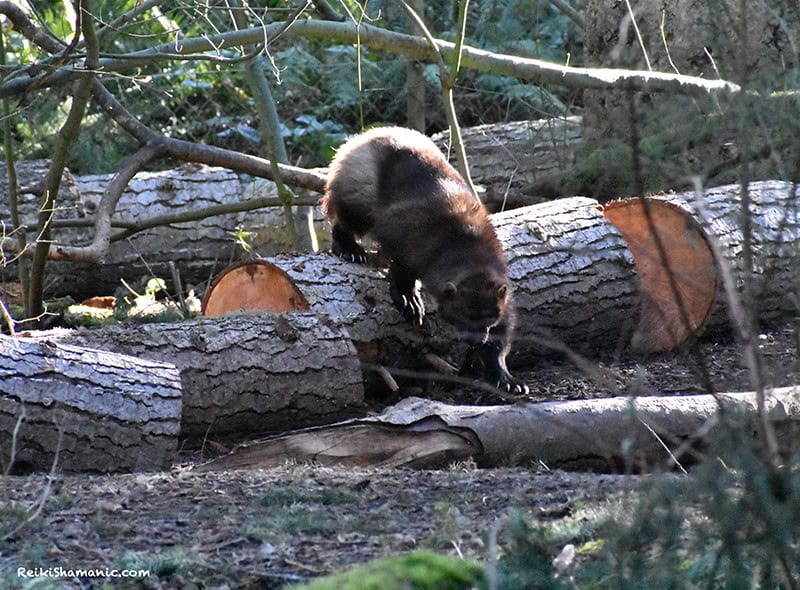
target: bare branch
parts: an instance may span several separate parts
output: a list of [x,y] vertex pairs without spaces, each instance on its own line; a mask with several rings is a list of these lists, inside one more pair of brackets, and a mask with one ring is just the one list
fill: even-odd
[[[683,95],[701,95],[718,92],[739,92],[739,85],[723,80],[710,80],[686,75],[618,69],[563,66],[540,60],[490,52],[464,45],[461,66],[500,75],[505,75],[540,84],[555,84],[575,88],[584,88],[665,92]],[[424,39],[363,24],[357,28],[354,23],[307,20],[297,22],[283,33],[286,38],[299,37],[326,39],[333,42],[352,44],[359,37],[364,46],[377,51],[387,51],[419,59],[434,60],[436,53]],[[161,45],[116,59],[102,58],[97,65],[105,72],[116,72],[142,67],[144,58],[152,57],[153,62],[159,61],[159,54],[165,52],[189,55],[260,42],[266,34],[269,38],[284,27],[283,22],[201,38],[183,39],[177,47],[174,43]],[[24,93],[34,82],[27,78],[17,77],[0,85],[0,98]],[[49,78],[44,86],[62,85],[79,75],[77,71],[67,67],[60,69]],[[435,39],[435,45],[445,59],[451,59],[456,47],[451,43]]]
[[[138,222],[130,224],[122,231],[114,235],[109,241],[113,242],[126,239],[139,232],[156,227],[178,223],[197,221],[215,216],[254,210],[269,207],[284,207],[284,202],[279,198],[265,197],[221,205],[217,205],[195,210],[157,216]],[[313,197],[295,198],[293,204],[300,206],[314,206],[318,204],[318,199]]]

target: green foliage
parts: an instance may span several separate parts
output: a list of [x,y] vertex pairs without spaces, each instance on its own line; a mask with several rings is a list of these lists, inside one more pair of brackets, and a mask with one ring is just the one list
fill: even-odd
[[288,146],[314,154],[314,161],[328,162],[333,156],[336,148],[345,140],[347,135],[342,125],[329,120],[321,122],[311,115],[301,115],[294,120],[298,124],[293,128],[289,128],[282,125],[282,134]]
[[376,561],[343,573],[324,578],[298,588],[306,590],[467,590],[474,587],[482,575],[483,567],[473,562],[448,558],[429,552],[416,552],[409,554]]
[[[779,466],[773,465],[750,437],[751,428],[741,426],[720,428],[715,435],[707,460],[685,478],[659,478],[631,509],[619,511],[594,533],[597,538],[586,542],[586,530],[577,535],[553,535],[553,531],[539,524],[533,525],[518,513],[510,518],[508,538],[503,545],[505,555],[499,562],[497,573],[500,588],[554,588],[573,587],[623,590],[653,588],[675,589],[692,588],[787,588],[787,580],[800,580],[800,510],[800,464],[796,457]],[[565,542],[583,540],[567,577],[557,575],[553,560]]]
[[[297,39],[288,43],[280,41],[270,48],[274,67],[269,73],[291,160],[306,165],[324,165],[347,131],[359,131],[362,120],[368,123],[406,123],[406,60],[388,53],[370,51],[361,47],[361,91],[359,87],[357,53],[353,46]],[[257,154],[260,142],[254,106],[243,79],[241,66],[224,66],[208,61],[188,60],[146,65],[132,77],[105,78],[104,83],[144,123],[169,136]],[[573,24],[546,2],[536,0],[475,0],[472,7],[467,42],[485,49],[565,61],[579,33]],[[533,117],[541,113],[563,113],[571,98],[519,81],[463,70],[455,97],[463,125]],[[172,40],[177,29],[183,37],[200,36],[231,29],[229,12],[220,6],[200,12],[181,2],[161,2],[158,13],[147,13],[116,30],[100,32],[101,50],[117,54],[139,50]],[[95,109],[89,112],[68,164],[74,173],[115,171],[123,157],[135,149],[135,141]],[[48,91],[31,94],[24,109],[13,118],[19,159],[51,156],[55,133],[67,113],[64,95]],[[406,31],[406,17],[394,2],[379,0],[368,3],[366,22],[397,31]],[[429,132],[446,127],[435,64],[425,64]],[[427,3],[424,17],[436,35],[451,39],[454,22],[454,4],[443,0]],[[43,2],[40,10],[45,24],[64,40],[71,38],[73,25],[60,2]],[[40,58],[40,52],[17,34],[6,35],[9,64],[30,64]],[[101,22],[110,22],[138,4],[134,1],[98,0],[93,7]],[[286,12],[266,12],[267,19],[281,19]],[[237,57],[236,48],[225,48],[219,55]],[[286,3],[276,0],[267,4],[284,9]],[[357,16],[361,9],[351,2],[351,8]]]

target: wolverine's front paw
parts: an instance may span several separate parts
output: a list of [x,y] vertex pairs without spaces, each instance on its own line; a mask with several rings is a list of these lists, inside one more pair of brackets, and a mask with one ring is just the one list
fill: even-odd
[[491,372],[486,375],[487,381],[488,381],[498,388],[513,394],[522,395],[527,395],[529,392],[529,387],[522,381],[514,377],[506,370],[500,370],[495,372]]
[[391,298],[395,306],[399,310],[406,320],[415,325],[421,326],[425,313],[425,306],[419,291],[415,288],[408,290],[403,290],[399,288],[393,283],[390,289]]
[[332,252],[340,258],[346,261],[363,264],[367,262],[367,256],[365,250],[359,245],[355,243],[349,244],[343,244],[335,242],[332,245]]

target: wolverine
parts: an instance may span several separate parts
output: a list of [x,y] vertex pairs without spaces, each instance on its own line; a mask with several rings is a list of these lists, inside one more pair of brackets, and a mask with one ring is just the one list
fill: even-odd
[[511,287],[501,246],[484,206],[478,201],[467,184],[430,139],[417,131],[398,127],[378,127],[351,138],[340,147],[330,166],[322,206],[332,225],[332,250],[338,257],[355,262],[366,262],[366,253],[356,239],[365,235],[377,242],[383,255],[391,261],[388,272],[392,301],[408,321],[421,325],[426,310],[418,287],[418,280],[437,302],[438,312],[444,320],[455,326],[476,349],[487,381],[501,388],[519,393],[527,391],[527,387],[511,375],[506,366],[514,322]]

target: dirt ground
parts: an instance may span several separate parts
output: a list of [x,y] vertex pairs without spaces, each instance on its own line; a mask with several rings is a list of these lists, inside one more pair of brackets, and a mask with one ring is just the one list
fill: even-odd
[[[510,469],[480,470],[468,463],[437,471],[385,470],[289,465],[270,471],[195,473],[190,470],[193,452],[183,453],[180,465],[168,473],[107,476],[8,476],[0,479],[0,588],[28,588],[31,580],[17,576],[17,568],[149,568],[151,576],[133,581],[89,577],[41,578],[36,588],[74,588],[129,587],[280,588],[375,558],[422,548],[487,560],[493,535],[501,531],[512,510],[519,510],[543,524],[579,541],[604,519],[627,513],[644,483],[673,474],[641,476],[552,472],[540,465]],[[705,336],[698,350],[640,359],[595,362],[591,371],[583,372],[555,360],[544,360],[533,372],[519,374],[530,384],[532,401],[637,394],[693,393],[703,391],[709,381],[716,391],[739,391],[752,389],[739,345],[723,334]],[[763,334],[758,342],[769,386],[800,384],[797,331],[789,328]],[[441,400],[462,402],[460,390],[441,389]],[[489,394],[481,394],[480,403],[499,403]],[[704,359],[704,371],[698,370],[697,354]]]

